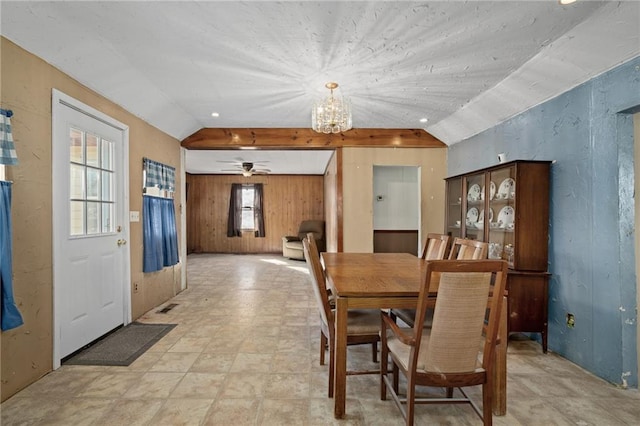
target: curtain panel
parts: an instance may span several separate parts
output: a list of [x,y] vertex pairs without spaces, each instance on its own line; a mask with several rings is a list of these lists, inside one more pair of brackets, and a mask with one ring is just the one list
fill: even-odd
[[177,230],[175,216],[175,209],[173,199],[162,198],[145,195],[143,197],[143,272],[153,272],[161,270],[165,267],[171,266],[177,264],[179,260],[178,253],[178,249]]
[[227,237],[241,237],[242,235],[241,229],[242,221],[242,184],[233,183],[231,187],[229,207],[228,216]]
[[0,181],[0,282],[1,286],[0,329],[4,331],[15,328],[23,324],[23,320],[18,308],[14,300],[12,278],[12,234],[11,211],[11,182]]
[[16,165],[18,162],[17,154],[15,148],[12,135],[12,130],[10,118],[13,114],[11,110],[0,109],[0,164],[7,165]]
[[146,178],[145,187],[156,187],[162,190],[166,190],[171,192],[175,192],[175,168],[152,160],[147,158],[143,158],[143,168]]
[[263,209],[263,184],[254,184],[254,213],[255,235],[257,237],[265,237],[265,231]]

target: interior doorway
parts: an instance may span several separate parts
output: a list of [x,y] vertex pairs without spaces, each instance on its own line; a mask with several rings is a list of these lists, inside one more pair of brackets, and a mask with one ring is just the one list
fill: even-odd
[[420,166],[377,166],[373,165],[373,226],[374,236],[373,252],[404,252],[416,255],[420,254],[421,205]]

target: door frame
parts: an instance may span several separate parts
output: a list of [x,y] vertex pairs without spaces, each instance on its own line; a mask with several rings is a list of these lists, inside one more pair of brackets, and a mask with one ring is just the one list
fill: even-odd
[[[53,211],[66,208],[66,200],[57,200],[53,195],[53,187],[60,178],[61,171],[55,164],[53,150],[59,144],[68,142],[58,140],[58,132],[64,124],[60,122],[61,108],[68,107],[113,127],[122,132],[122,147],[121,151],[122,171],[120,177],[123,181],[123,191],[120,212],[122,219],[122,234],[125,241],[130,241],[129,210],[129,127],[107,115],[55,89],[52,89],[52,194],[52,207]],[[56,228],[52,213],[53,235],[52,259],[53,271],[53,370],[59,368],[61,363],[60,352],[60,321],[58,317],[58,311],[60,304],[60,296],[56,282],[56,264],[57,260],[55,249],[57,239],[64,237],[64,231]],[[123,251],[123,267],[121,281],[123,288],[123,311],[122,316],[124,325],[131,323],[131,300],[130,245],[126,244],[122,247]]]

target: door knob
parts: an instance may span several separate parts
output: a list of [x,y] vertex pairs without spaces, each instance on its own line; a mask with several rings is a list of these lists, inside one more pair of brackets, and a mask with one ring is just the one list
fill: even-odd
[[124,239],[118,239],[117,241],[117,245],[120,246],[124,245],[128,242]]

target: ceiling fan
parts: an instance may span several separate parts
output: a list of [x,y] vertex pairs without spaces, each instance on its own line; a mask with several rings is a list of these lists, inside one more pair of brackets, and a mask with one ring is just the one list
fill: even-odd
[[260,163],[266,163],[264,162],[254,162],[243,161],[235,163],[235,168],[231,169],[224,169],[221,171],[240,173],[245,177],[249,177],[255,174],[259,174],[261,175],[268,174],[271,170],[266,168],[258,167],[254,167],[254,165],[260,166]]

